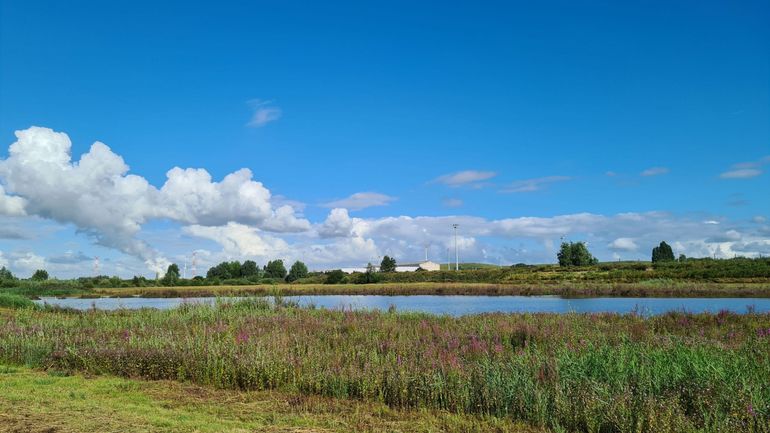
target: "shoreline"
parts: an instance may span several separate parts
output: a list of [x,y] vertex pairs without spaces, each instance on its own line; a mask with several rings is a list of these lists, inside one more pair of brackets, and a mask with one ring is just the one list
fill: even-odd
[[199,286],[108,288],[98,288],[89,293],[73,296],[84,299],[106,297],[180,298],[230,296],[276,296],[327,295],[373,295],[396,296],[428,295],[461,296],[559,296],[566,298],[616,297],[659,298],[770,298],[770,283],[736,283],[662,282],[654,281],[649,283],[585,284],[504,284],[474,283],[385,283],[361,285],[357,284],[340,284],[336,285],[310,284],[249,285],[239,286]]

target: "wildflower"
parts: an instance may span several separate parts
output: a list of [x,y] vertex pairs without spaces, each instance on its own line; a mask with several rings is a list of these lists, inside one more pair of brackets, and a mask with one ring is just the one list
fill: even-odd
[[246,343],[249,339],[249,336],[247,332],[242,330],[237,334],[236,339],[236,343],[238,344],[242,344]]

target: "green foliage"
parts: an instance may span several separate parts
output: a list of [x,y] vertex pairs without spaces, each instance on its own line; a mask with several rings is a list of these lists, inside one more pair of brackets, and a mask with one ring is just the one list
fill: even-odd
[[240,276],[246,278],[255,277],[259,277],[259,270],[257,265],[254,261],[250,260],[246,260],[240,267]]
[[557,253],[557,257],[559,265],[564,267],[575,266],[588,266],[597,264],[598,260],[593,256],[592,256],[584,242],[562,242],[559,252]]
[[361,273],[355,273],[353,279],[356,284],[367,284],[376,283],[381,281],[381,274],[376,271],[374,265],[368,262],[365,272]]
[[222,262],[215,266],[209,269],[207,273],[207,279],[212,279],[217,278],[221,280],[225,280],[235,278],[240,278],[242,275],[242,264],[238,261],[233,261],[231,262]]
[[346,283],[348,279],[346,273],[339,269],[335,270],[328,271],[324,273],[326,277],[324,283],[327,284],[341,284]]
[[34,308],[35,304],[29,298],[16,294],[0,292],[0,308],[9,308],[13,309],[26,308]]
[[295,261],[291,267],[286,278],[286,282],[293,282],[308,276],[308,268],[303,262],[299,261]]
[[48,272],[46,270],[42,269],[37,269],[31,277],[32,281],[43,281],[48,280],[49,276]]
[[265,268],[265,278],[277,279],[282,280],[286,278],[287,272],[284,265],[282,260],[278,259],[279,260],[269,261]]
[[16,277],[12,274],[10,270],[3,266],[0,270],[0,281],[12,281],[16,280]]
[[396,266],[397,266],[395,258],[390,257],[387,255],[385,255],[382,260],[380,266],[380,272],[395,272],[396,270]]
[[174,263],[169,265],[165,274],[161,281],[164,286],[173,286],[177,284],[180,278],[180,271],[178,265]]
[[95,312],[19,311],[0,316],[0,361],[59,371],[78,371],[150,379],[167,379],[233,389],[254,390],[274,389],[331,397],[383,403],[392,407],[426,409],[449,413],[499,417],[549,431],[590,432],[766,432],[770,430],[770,388],[766,384],[770,366],[770,314],[692,314],[677,312],[654,317],[608,314],[503,314],[456,317],[360,311],[303,310],[284,303],[249,302],[204,306],[188,305],[172,311]]
[[662,241],[659,246],[653,248],[652,253],[651,259],[652,263],[665,262],[671,262],[675,260],[675,257],[672,248],[664,241]]

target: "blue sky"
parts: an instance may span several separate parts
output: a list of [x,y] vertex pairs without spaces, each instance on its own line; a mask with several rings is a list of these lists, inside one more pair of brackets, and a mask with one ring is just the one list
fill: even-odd
[[[425,243],[436,260],[445,254],[452,216],[462,223],[465,258],[501,263],[553,261],[553,243],[562,238],[587,240],[601,260],[647,258],[652,245],[663,239],[679,243],[679,251],[695,255],[756,255],[769,252],[770,170],[770,8],[767,2],[473,2],[248,2],[56,2],[0,1],[0,158],[7,160],[0,172],[5,198],[4,232],[0,232],[0,261],[22,276],[43,265],[62,277],[88,273],[97,254],[106,273],[147,273],[165,261],[185,261],[196,250],[203,267],[223,258],[301,258],[317,269],[365,263],[389,252],[402,261],[418,260]],[[18,140],[14,133],[35,125],[68,134],[73,162],[100,140],[153,188],[161,190],[172,167],[205,169],[212,176],[209,184],[185,181],[194,196],[239,169],[247,167],[270,196],[260,208],[251,196],[209,198],[208,207],[231,209],[217,214],[153,195],[152,206],[115,225],[98,216],[84,216],[90,208],[62,209],[74,197],[114,197],[102,200],[108,215],[126,215],[119,202],[145,196],[106,186],[124,173],[110,172],[88,184],[64,174],[49,181],[64,184],[65,193],[24,184],[51,171],[28,167],[38,160],[11,157],[7,147]],[[295,223],[288,224],[275,210],[289,204]],[[641,216],[635,224],[622,219],[627,213]],[[41,132],[28,140],[47,140]]]

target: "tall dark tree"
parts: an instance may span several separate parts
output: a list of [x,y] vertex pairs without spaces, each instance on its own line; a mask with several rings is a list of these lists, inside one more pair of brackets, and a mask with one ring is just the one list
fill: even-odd
[[295,261],[291,267],[286,277],[286,281],[291,282],[299,280],[299,279],[307,277],[308,273],[308,268],[303,262],[299,261]]
[[43,281],[48,280],[49,276],[48,272],[43,269],[39,269],[34,272],[34,273],[31,278],[32,280],[39,281]]
[[172,263],[168,267],[166,273],[160,282],[164,285],[169,286],[175,285],[178,281],[180,277],[180,272],[179,268],[177,264]]
[[0,270],[0,280],[15,280],[16,278],[11,272],[10,270],[3,266]]
[[395,258],[390,257],[387,255],[385,255],[382,260],[380,266],[380,271],[383,272],[395,272],[397,264]]
[[265,277],[269,278],[280,279],[284,279],[287,274],[283,261],[279,259],[280,260],[269,261],[265,268]]
[[254,261],[250,260],[245,260],[240,268],[240,277],[248,278],[253,276],[257,276],[259,272],[257,265]]
[[675,257],[672,248],[664,241],[662,241],[659,246],[653,248],[652,253],[651,259],[653,263],[660,262],[665,262],[674,261]]
[[598,261],[590,252],[584,242],[563,242],[561,245],[560,250],[557,254],[557,258],[560,266],[588,266],[598,263]]

